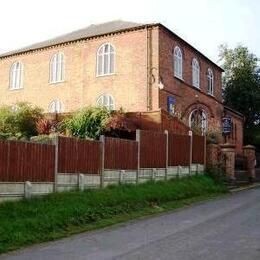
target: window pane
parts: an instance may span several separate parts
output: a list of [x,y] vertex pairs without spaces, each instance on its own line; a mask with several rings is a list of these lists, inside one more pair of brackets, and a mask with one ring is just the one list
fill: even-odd
[[106,53],[104,56],[104,74],[108,74],[109,72],[109,71],[108,68],[109,70],[108,65],[109,67],[108,59],[109,57]]
[[114,55],[112,52],[110,55],[110,73],[114,73]]

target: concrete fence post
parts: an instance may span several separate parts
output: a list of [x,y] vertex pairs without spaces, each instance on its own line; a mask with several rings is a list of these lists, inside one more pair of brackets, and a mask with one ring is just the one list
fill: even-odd
[[79,174],[78,177],[78,187],[80,191],[84,191],[85,185],[85,178],[84,174]]
[[168,173],[169,157],[169,135],[168,130],[165,130],[164,132],[166,136],[166,164],[165,168],[166,166],[165,173],[165,180],[167,180]]
[[190,151],[190,155],[189,170],[189,175],[193,174],[192,173],[192,163],[193,157],[192,159],[193,149],[193,133],[190,129],[189,133],[190,139],[190,149],[189,153]]
[[157,169],[155,168],[153,168],[152,171],[152,180],[155,180],[156,178]]
[[24,185],[25,185],[24,188],[24,196],[26,199],[30,199],[32,196],[32,185],[30,181],[26,181]]
[[138,145],[137,154],[137,165],[136,180],[136,184],[140,183],[139,182],[140,168],[140,140],[141,136],[140,131],[138,128],[136,131],[136,140]]
[[179,165],[177,168],[177,176],[179,179],[182,173],[182,167]]
[[119,183],[122,184],[124,179],[125,171],[126,170],[120,170],[119,175]]
[[100,162],[101,164],[100,169],[101,167],[100,178],[100,185],[102,189],[104,186],[104,175],[105,159],[105,136],[103,135],[100,136],[100,140],[101,144],[100,142],[101,147],[100,152],[101,150],[101,162]]

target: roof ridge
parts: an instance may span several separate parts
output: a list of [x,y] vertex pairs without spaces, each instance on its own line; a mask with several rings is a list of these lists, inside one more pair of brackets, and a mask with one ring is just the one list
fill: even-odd
[[125,21],[121,19],[109,21],[104,23],[90,24],[89,26],[83,27],[80,29],[71,31],[67,33],[41,41],[25,46],[21,48],[0,54],[0,58],[2,58],[31,51],[64,43],[92,37],[99,36],[118,31],[121,31],[145,25],[146,24],[132,22],[130,21]]

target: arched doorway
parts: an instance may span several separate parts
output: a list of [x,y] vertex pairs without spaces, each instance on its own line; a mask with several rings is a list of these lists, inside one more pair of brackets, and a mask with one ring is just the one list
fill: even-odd
[[189,120],[189,125],[194,131],[199,133],[200,134],[204,135],[206,133],[208,126],[208,120],[206,112],[202,109],[195,109],[190,113]]

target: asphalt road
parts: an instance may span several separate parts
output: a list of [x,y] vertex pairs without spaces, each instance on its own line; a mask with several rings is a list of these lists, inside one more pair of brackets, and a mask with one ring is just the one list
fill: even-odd
[[141,259],[198,260],[220,260],[225,259],[232,260],[260,259],[260,189],[252,189],[219,199],[200,204],[178,211],[142,220],[136,221],[102,230],[78,235],[58,241],[35,246],[0,257],[0,259],[22,259],[26,260],[35,259],[39,260],[74,259],[86,260],[113,259]]

